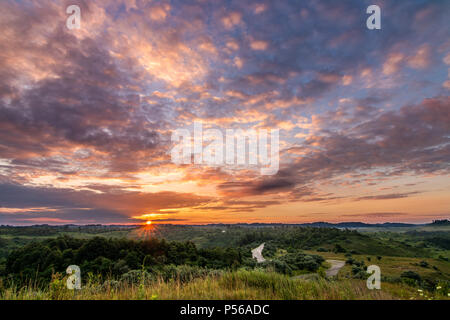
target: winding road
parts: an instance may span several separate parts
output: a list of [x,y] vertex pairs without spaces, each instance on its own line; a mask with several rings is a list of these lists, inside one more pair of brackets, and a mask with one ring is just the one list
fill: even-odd
[[331,264],[331,267],[327,270],[326,271],[326,276],[329,277],[336,276],[341,268],[345,265],[345,261],[337,260],[327,260],[325,261]]
[[[326,260],[326,262],[330,263],[331,267],[326,270],[326,277],[331,277],[336,276],[341,268],[345,265],[345,261],[329,259],[330,260]],[[265,243],[262,243],[261,245],[251,251],[252,253],[252,257],[256,259],[258,263],[260,263],[266,261],[264,257],[262,256],[262,252],[264,248]],[[310,277],[314,275],[315,274],[305,274],[301,275],[292,277],[294,279],[302,279]]]
[[[330,268],[326,270],[326,277],[332,277],[337,275],[339,271],[345,264],[345,262],[340,260],[326,260],[329,264],[330,262],[331,266]],[[297,279],[310,280],[317,279],[318,275],[315,273],[307,273],[309,274],[304,274],[296,276],[293,276],[292,279]]]
[[251,251],[252,253],[252,257],[256,259],[258,263],[260,263],[266,261],[265,259],[262,255],[262,251],[264,248],[265,243],[262,243],[261,245]]

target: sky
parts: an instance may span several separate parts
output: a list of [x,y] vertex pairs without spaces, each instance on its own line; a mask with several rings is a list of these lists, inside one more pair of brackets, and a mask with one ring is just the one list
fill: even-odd
[[[450,2],[425,0],[257,1],[194,0],[189,1],[111,0],[94,1],[2,0],[0,6],[0,224],[16,225],[47,224],[134,224],[151,220],[155,223],[192,224],[254,222],[300,223],[318,221],[408,222],[421,223],[450,217]],[[192,130],[195,122],[214,130],[279,130],[279,170],[273,175],[264,175],[250,166],[175,164],[171,158],[173,131],[180,129]],[[369,30],[366,25],[368,5],[381,7],[381,29]],[[66,8],[78,4],[81,14],[80,29],[68,29]]]

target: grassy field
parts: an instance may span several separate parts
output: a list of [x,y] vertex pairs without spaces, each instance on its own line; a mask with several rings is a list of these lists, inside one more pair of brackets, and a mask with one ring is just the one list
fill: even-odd
[[408,227],[397,227],[393,228],[385,227],[380,227],[360,228],[356,229],[360,232],[365,232],[374,233],[379,232],[402,233],[414,231],[422,232],[438,232],[436,231],[450,232],[450,226],[448,225],[420,225],[422,226]]
[[[377,256],[369,255],[352,255],[352,258],[358,261],[363,261],[367,265],[376,265],[380,267],[382,276],[395,277],[400,277],[403,272],[408,271],[413,271],[419,274],[426,279],[437,279],[450,280],[450,263],[446,261],[430,258],[416,258],[406,257],[384,256],[378,261]],[[322,256],[327,259],[333,259],[346,261],[348,257],[341,253],[309,251],[306,251],[306,253],[323,255]],[[347,264],[339,271],[339,276],[343,278],[347,277],[351,277],[351,266]],[[428,267],[422,267],[421,264],[424,261],[428,263]]]
[[381,299],[385,300],[396,299],[447,299],[438,293],[421,292],[408,286],[400,284],[383,284],[381,290],[368,290],[365,281],[350,279],[327,280],[322,278],[313,281],[293,279],[287,276],[276,273],[259,271],[242,271],[227,272],[219,276],[210,276],[185,283],[176,280],[167,282],[161,279],[148,283],[134,284],[107,285],[91,282],[78,291],[72,291],[65,288],[65,279],[54,279],[48,288],[40,289],[29,286],[20,289],[14,288],[8,288],[0,291],[0,299],[17,300],[65,300],[69,299],[86,300],[111,300],[175,299],[201,300],[212,299],[246,299],[251,300],[258,299],[281,300],[347,300],[362,299],[374,300]]

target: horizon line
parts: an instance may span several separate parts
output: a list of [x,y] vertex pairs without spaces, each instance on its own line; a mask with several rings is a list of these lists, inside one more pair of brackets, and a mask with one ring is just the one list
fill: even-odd
[[[252,222],[222,223],[223,222],[216,223],[178,224],[164,223],[159,223],[155,222],[151,225],[183,226],[207,226],[222,225],[226,226],[241,225],[290,225],[294,226],[297,225],[326,224],[334,225],[354,223],[369,225],[399,224],[418,226],[422,226],[432,224],[437,221],[446,221],[450,222],[450,219],[436,219],[429,222],[422,223],[400,222],[394,222],[388,221],[382,222],[370,223],[359,221],[352,221],[334,222],[320,221],[297,223],[269,222]],[[105,224],[98,223],[82,224],[49,224],[43,223],[45,224],[22,225],[6,224],[1,224],[0,227],[30,227],[49,226],[53,227],[76,226],[121,226],[136,227],[145,225],[144,223],[120,224],[121,223]]]

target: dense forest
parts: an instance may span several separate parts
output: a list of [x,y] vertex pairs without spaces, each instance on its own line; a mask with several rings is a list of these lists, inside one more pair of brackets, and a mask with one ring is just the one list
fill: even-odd
[[[97,237],[90,239],[78,239],[67,236],[62,236],[56,238],[32,243],[11,252],[8,256],[2,271],[4,276],[22,283],[33,281],[43,282],[48,281],[55,272],[63,273],[68,265],[79,265],[84,274],[93,274],[107,278],[114,278],[121,279],[129,277],[137,271],[143,270],[153,275],[162,275],[169,278],[173,272],[178,273],[177,266],[183,266],[182,270],[192,275],[219,270],[234,270],[241,267],[253,268],[256,264],[248,251],[238,248],[197,248],[193,242],[178,242],[155,239],[140,241],[121,239],[108,239],[101,237]],[[295,270],[306,270],[314,272],[319,268],[324,259],[316,255],[308,255],[297,252],[266,262],[263,266],[268,267],[272,266],[274,270],[286,274],[290,274]]]

